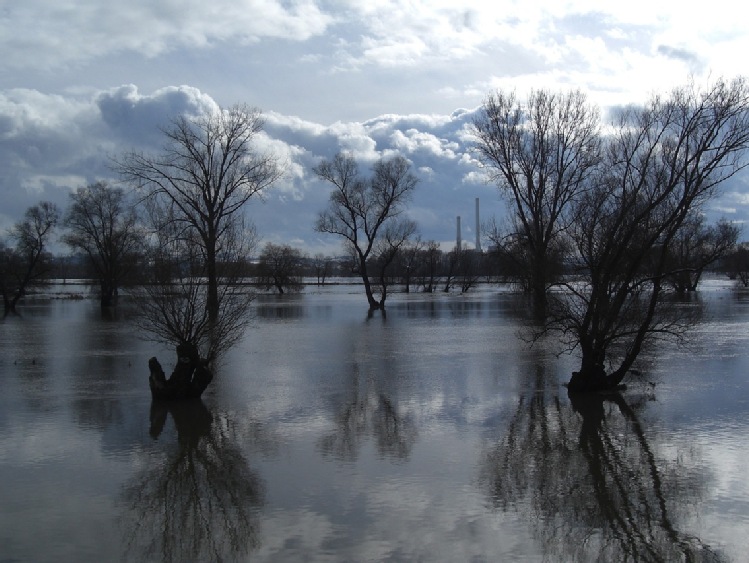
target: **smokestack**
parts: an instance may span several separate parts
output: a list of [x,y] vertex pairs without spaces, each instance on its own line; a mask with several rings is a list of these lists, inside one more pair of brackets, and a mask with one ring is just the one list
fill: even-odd
[[461,224],[461,217],[457,215],[457,227],[456,248],[457,250],[461,250],[462,246]]
[[475,218],[476,240],[475,247],[477,252],[481,252],[480,233],[480,220],[479,203],[479,199],[477,196],[475,199]]

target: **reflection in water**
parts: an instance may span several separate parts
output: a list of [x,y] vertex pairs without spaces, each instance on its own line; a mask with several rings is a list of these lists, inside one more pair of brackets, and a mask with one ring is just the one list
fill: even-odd
[[215,417],[200,400],[194,402],[152,403],[150,434],[155,439],[160,437],[170,414],[176,428],[177,442],[174,448],[166,453],[161,463],[144,467],[124,487],[122,496],[126,510],[123,519],[129,560],[188,561],[219,561],[240,559],[259,544],[259,524],[257,509],[263,504],[263,485],[260,479],[249,467],[238,445],[232,421],[226,417]]
[[377,389],[377,385],[372,378],[364,378],[359,372],[358,365],[355,365],[349,393],[336,416],[334,430],[320,438],[318,446],[325,455],[332,455],[344,461],[353,461],[357,459],[361,445],[369,437],[374,437],[379,455],[401,460],[407,460],[417,437],[417,426],[412,416],[401,411],[388,394]]
[[255,307],[255,313],[257,318],[275,320],[293,320],[302,318],[305,314],[305,310],[303,306],[296,304],[290,304],[280,303],[278,304],[263,304]]
[[636,411],[620,394],[582,396],[570,395],[571,409],[555,393],[539,388],[529,400],[521,397],[505,436],[487,450],[482,462],[480,479],[496,509],[525,511],[549,561],[723,561],[727,559],[697,538],[679,531],[676,526],[680,518],[686,519],[689,507],[704,495],[704,477],[689,467],[689,453],[675,462],[657,458]]

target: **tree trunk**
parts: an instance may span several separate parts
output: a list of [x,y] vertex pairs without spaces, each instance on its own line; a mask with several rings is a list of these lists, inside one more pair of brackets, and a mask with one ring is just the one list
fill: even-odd
[[100,299],[101,307],[112,307],[116,305],[116,293],[114,288],[114,284],[106,280],[102,280],[100,284],[101,290],[101,295]]
[[213,376],[207,365],[207,361],[199,357],[197,347],[188,343],[184,343],[177,346],[177,362],[171,375],[168,380],[157,358],[153,357],[148,361],[150,370],[149,383],[153,400],[182,400],[199,398],[212,380]]
[[381,294],[381,298],[379,302],[379,309],[385,309],[385,303],[387,295],[387,283],[384,274],[384,270],[380,277]]
[[621,382],[623,377],[619,369],[611,374],[607,374],[601,364],[593,366],[581,366],[580,371],[573,372],[567,387],[569,392],[586,393],[591,392],[614,391],[626,388]]
[[594,346],[581,343],[582,355],[581,366],[579,371],[573,372],[570,380],[567,385],[569,392],[589,392],[610,391],[624,388],[621,384],[623,377],[619,370],[609,374],[605,373],[604,362],[605,355],[601,350],[597,350]]
[[25,290],[18,290],[13,296],[10,301],[10,306],[6,309],[9,311],[15,313],[16,311],[17,304],[20,300],[25,294]]
[[206,266],[207,288],[207,305],[209,320],[214,321],[218,320],[219,309],[218,286],[218,278],[216,250],[216,235],[210,232],[205,242],[206,250]]
[[382,308],[381,302],[374,298],[374,296],[369,278],[366,263],[366,259],[360,255],[359,263],[360,272],[364,286],[366,295],[369,305],[369,310],[374,310]]
[[542,260],[539,264],[538,262],[542,258],[537,258],[537,263],[532,264],[531,292],[533,307],[534,318],[541,318],[545,317],[547,308],[547,292],[545,272],[545,265]]

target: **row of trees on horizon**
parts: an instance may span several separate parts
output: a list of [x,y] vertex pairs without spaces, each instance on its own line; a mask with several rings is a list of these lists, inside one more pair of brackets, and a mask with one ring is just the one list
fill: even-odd
[[[107,221],[100,217],[85,228],[84,217],[92,218],[108,208],[113,218],[128,207],[126,193],[120,188],[97,182],[71,194],[72,203],[66,215],[45,202],[33,206],[0,244],[2,255],[2,275],[0,281],[6,313],[13,311],[22,297],[38,283],[78,280],[89,280],[98,282],[98,296],[103,307],[115,306],[121,289],[136,288],[149,282],[148,270],[155,267],[152,249],[145,244],[145,230],[133,213],[123,219],[120,226],[111,230],[120,232],[121,245],[93,244],[97,229],[94,225],[104,226]],[[512,284],[524,293],[531,293],[530,277],[525,272],[520,249],[491,245],[485,253],[465,246],[444,252],[435,240],[424,241],[417,236],[404,241],[394,254],[393,260],[386,263],[381,254],[368,261],[370,271],[376,272],[380,284],[405,292],[467,292],[477,284],[488,283]],[[246,284],[281,294],[302,291],[307,284],[323,285],[340,282],[341,278],[359,279],[358,265],[354,256],[330,256],[319,253],[311,256],[290,245],[267,242],[256,255],[240,257],[238,284]],[[708,267],[749,287],[749,243],[737,243],[738,227],[723,220],[714,225],[706,225],[700,215],[682,232],[678,252],[672,258],[685,266],[665,280],[677,294],[696,291],[703,272]],[[61,238],[72,251],[65,255],[46,252],[55,227],[64,229]],[[563,256],[554,256],[550,268],[558,279],[575,275],[575,263],[563,263]],[[180,271],[188,271],[189,263],[180,265]],[[109,248],[117,250],[110,256],[106,255]]]
[[[736,246],[741,229],[726,220],[708,226],[704,208],[725,181],[747,166],[744,157],[749,140],[749,87],[744,79],[719,80],[701,89],[693,83],[622,110],[610,124],[602,124],[599,111],[582,92],[533,91],[522,101],[512,91],[490,93],[473,125],[473,153],[511,209],[507,224],[492,223],[484,229],[491,251],[482,253],[460,248],[443,254],[434,241],[421,241],[416,223],[407,216],[408,203],[419,182],[403,156],[381,158],[365,173],[353,155],[342,152],[320,162],[311,171],[332,188],[328,206],[319,212],[314,230],[338,237],[345,244],[346,270],[360,277],[370,311],[383,310],[393,282],[427,291],[454,286],[466,291],[484,275],[518,283],[532,298],[540,335],[555,333],[581,356],[581,368],[569,383],[576,389],[616,388],[643,348],[652,338],[680,337],[688,324],[674,317],[667,298],[670,293],[696,290],[702,271],[731,255],[736,276],[746,281],[740,262],[748,250]],[[258,150],[255,139],[263,124],[259,110],[237,106],[201,117],[177,116],[163,132],[166,144],[158,155],[133,151],[114,158],[113,167],[128,189],[97,183],[73,191],[66,215],[45,201],[31,208],[4,245],[0,277],[6,310],[12,309],[40,270],[49,238],[58,222],[64,227],[63,242],[87,258],[100,283],[102,305],[113,305],[129,271],[138,273],[137,301],[144,307],[145,328],[166,341],[194,344],[209,360],[232,343],[245,323],[251,295],[237,285],[252,272],[262,284],[281,292],[298,288],[305,257],[288,245],[265,244],[253,273],[246,261],[256,247],[257,234],[243,212],[246,202],[273,187],[284,171],[275,156]],[[327,277],[325,256],[306,261],[319,264],[317,279]]]

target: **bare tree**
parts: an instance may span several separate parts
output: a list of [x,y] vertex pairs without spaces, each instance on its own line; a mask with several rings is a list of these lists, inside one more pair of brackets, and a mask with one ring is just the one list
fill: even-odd
[[420,237],[416,236],[415,238],[405,241],[396,257],[399,272],[406,293],[410,293],[411,283],[413,278],[418,272],[420,254],[425,246]]
[[458,252],[457,263],[458,284],[460,285],[461,293],[466,293],[478,283],[481,274],[483,257],[481,253],[473,249],[463,248]]
[[418,265],[418,277],[424,292],[429,293],[433,293],[436,287],[438,273],[442,257],[442,252],[437,241],[430,240],[425,243],[424,249],[419,252],[418,256],[419,260]]
[[373,251],[371,260],[380,288],[380,305],[384,306],[391,277],[391,268],[412,236],[416,233],[417,227],[416,222],[403,218],[388,222],[383,232],[383,236],[378,240]]
[[60,215],[58,207],[51,202],[43,201],[25,210],[24,219],[11,228],[8,234],[9,241],[13,244],[0,249],[0,289],[2,293],[5,313],[14,312],[18,303],[26,294],[29,287],[45,273],[48,255],[46,248]]
[[279,245],[267,242],[259,258],[259,271],[258,282],[268,289],[275,287],[279,294],[283,294],[285,290],[294,291],[300,291],[303,287],[301,270],[303,257],[301,252],[288,245]]
[[331,161],[323,160],[314,170],[318,177],[334,185],[328,208],[319,214],[315,229],[319,232],[334,234],[343,238],[351,253],[355,256],[357,270],[362,279],[370,309],[384,308],[386,293],[377,299],[374,295],[368,269],[368,262],[376,248],[376,244],[389,225],[397,220],[417,183],[417,179],[410,171],[410,165],[406,159],[400,156],[377,161],[372,168],[372,178],[365,179],[361,177],[357,164],[353,156],[339,153]]
[[331,274],[332,262],[331,258],[321,253],[316,253],[313,258],[313,265],[318,285],[325,285],[326,279]]
[[666,283],[679,293],[691,292],[696,291],[704,270],[729,254],[735,247],[739,236],[740,230],[738,226],[723,219],[714,225],[705,225],[705,220],[702,214],[694,214],[686,219],[682,227],[675,237],[669,258],[669,268],[673,272],[665,279]]
[[570,390],[610,389],[619,386],[645,344],[654,338],[681,335],[687,325],[668,313],[664,292],[665,280],[674,273],[671,255],[687,222],[716,191],[719,185],[746,166],[742,157],[749,143],[749,88],[744,78],[731,81],[719,81],[703,91],[691,86],[677,89],[668,98],[654,97],[642,108],[629,108],[623,112],[606,147],[606,162],[593,188],[575,202],[577,217],[572,237],[582,268],[582,282],[566,284],[567,294],[555,301],[552,324],[581,355],[581,366],[569,383]]
[[258,196],[280,177],[281,170],[275,157],[256,148],[256,138],[264,126],[259,111],[245,106],[235,106],[229,109],[193,118],[182,116],[175,118],[170,127],[163,131],[167,143],[160,155],[150,155],[133,152],[125,155],[116,162],[116,168],[125,180],[140,188],[156,204],[170,210],[161,214],[179,225],[174,231],[178,237],[189,238],[198,247],[204,264],[207,289],[207,307],[210,318],[215,320],[218,314],[220,285],[219,258],[224,240],[241,221],[245,205],[254,196]]
[[[513,220],[511,228],[498,225],[493,219],[487,226],[487,236],[491,243],[491,254],[498,269],[497,274],[502,281],[515,284],[524,292],[533,296],[534,272],[527,266],[533,262],[533,250],[526,237],[522,235],[522,229],[517,229],[517,222]],[[558,280],[563,274],[565,270],[565,263],[570,257],[570,249],[568,239],[565,232],[565,236],[559,236],[549,243],[546,249],[543,265],[543,276],[549,284],[554,280]],[[541,306],[536,308],[539,315],[545,311],[545,306]]]
[[177,367],[191,368],[190,377],[178,378],[171,383],[162,381],[156,365],[152,365],[152,375],[156,374],[152,387],[167,388],[163,395],[189,396],[193,393],[198,396],[205,389],[195,390],[189,384],[194,371],[215,361],[241,337],[250,320],[249,311],[255,295],[239,282],[246,269],[244,261],[254,248],[256,236],[254,230],[236,222],[224,231],[220,253],[217,257],[218,269],[222,283],[218,284],[217,311],[213,312],[209,304],[209,289],[205,283],[207,267],[200,246],[190,239],[177,236],[178,222],[163,218],[153,220],[163,228],[154,232],[148,259],[151,266],[147,272],[149,277],[140,289],[141,294],[136,301],[141,311],[136,321],[143,332],[166,344],[174,345],[177,349],[178,358],[190,358],[190,363],[178,361]]
[[476,140],[474,148],[480,160],[502,193],[508,196],[514,211],[512,231],[508,234],[514,247],[523,251],[514,254],[521,262],[528,281],[528,287],[540,312],[545,308],[547,286],[554,280],[557,273],[551,266],[550,255],[570,224],[569,206],[587,186],[600,161],[599,114],[597,108],[588,104],[583,92],[557,93],[540,90],[531,92],[525,104],[518,100],[515,94],[499,91],[488,96],[478,117],[474,120],[473,129]]
[[70,194],[71,201],[64,222],[67,231],[62,240],[73,249],[84,252],[99,280],[101,293],[100,295],[101,307],[115,306],[123,278],[137,265],[137,260],[143,249],[143,233],[139,227],[135,207],[122,188],[110,186],[103,182],[99,182],[80,188]]
[[444,284],[443,289],[443,293],[449,293],[456,281],[458,266],[461,250],[456,246],[455,248],[442,256],[441,266],[442,280]]
[[[248,246],[253,240],[245,226],[244,207],[253,196],[259,196],[279,178],[281,170],[275,158],[257,149],[256,141],[263,124],[258,110],[244,106],[236,106],[193,118],[178,116],[163,132],[167,142],[159,155],[128,153],[115,162],[116,168],[124,179],[143,192],[157,246],[156,258],[152,260],[158,278],[144,287],[142,327],[161,340],[176,344],[178,360],[171,377],[167,380],[156,358],[149,360],[151,392],[154,397],[195,397],[201,394],[212,378],[207,366],[240,337],[245,326],[252,296],[237,285]],[[177,275],[172,280],[164,274]]]
[[743,287],[749,287],[749,243],[742,241],[726,258],[726,267],[728,275],[733,279],[737,279]]

